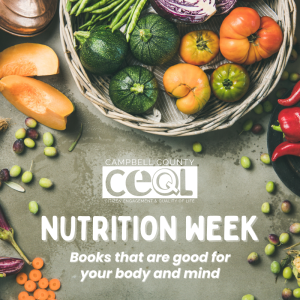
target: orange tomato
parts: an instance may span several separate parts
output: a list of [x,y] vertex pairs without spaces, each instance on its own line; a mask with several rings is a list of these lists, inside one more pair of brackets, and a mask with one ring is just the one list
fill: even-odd
[[180,55],[182,59],[186,62],[190,64],[197,65],[204,65],[210,62],[216,57],[219,52],[220,48],[219,37],[213,31],[207,30],[201,30],[197,31],[193,31],[187,34],[182,38],[180,48]]
[[283,38],[283,34],[279,25],[270,17],[260,17],[254,9],[246,7],[240,7],[235,9],[226,17],[221,26],[220,33],[220,50],[224,57],[230,61],[241,64],[249,65],[269,57],[278,52],[282,44]]
[[163,79],[163,83],[166,91],[170,96],[178,99],[176,103],[178,109],[185,114],[194,114],[201,110],[205,106],[209,99],[211,94],[211,90],[208,78],[204,71],[198,67],[190,64],[178,64],[170,67],[165,73]]

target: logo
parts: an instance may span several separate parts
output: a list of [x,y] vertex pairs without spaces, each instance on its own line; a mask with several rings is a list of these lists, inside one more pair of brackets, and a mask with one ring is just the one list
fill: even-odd
[[197,167],[193,166],[187,167],[140,167],[103,167],[103,185],[102,194],[103,198],[183,198],[197,198],[198,190],[198,174]]

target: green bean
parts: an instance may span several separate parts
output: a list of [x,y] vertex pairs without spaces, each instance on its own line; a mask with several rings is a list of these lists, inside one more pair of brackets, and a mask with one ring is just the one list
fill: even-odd
[[97,3],[91,6],[84,9],[83,12],[90,12],[94,10],[99,8],[100,7],[105,5],[109,2],[111,1],[109,0],[102,0]]
[[68,0],[66,4],[66,11],[69,12],[70,12],[71,8],[72,8],[72,4],[70,0]]
[[112,29],[112,33],[113,32],[117,29],[118,29],[123,26],[128,19],[131,13],[131,9],[130,11],[128,11],[126,15],[115,25],[114,26]]
[[112,28],[119,22],[121,18],[126,12],[131,5],[135,2],[137,1],[135,0],[129,0],[129,2],[125,5],[123,9],[121,9],[112,22],[110,26],[110,28]]
[[81,13],[82,13],[85,7],[86,7],[90,0],[83,0],[80,5],[77,11],[76,16],[77,16]]
[[122,2],[116,7],[107,15],[101,18],[101,20],[106,19],[113,15],[120,10],[121,7],[125,5],[124,4],[129,0],[123,0],[123,2]]
[[130,35],[134,29],[136,25],[140,15],[147,1],[148,0],[141,0],[136,8],[136,9],[132,17],[132,19],[129,26],[127,30],[126,37],[128,43],[130,39]]
[[134,13],[134,10],[135,12],[137,6],[138,6],[140,0],[137,0],[137,1],[131,10],[131,13],[128,21],[126,25],[124,33],[126,33],[129,25],[132,19],[132,17]]
[[90,13],[88,12],[89,13],[85,13],[84,22],[88,22],[90,19]]
[[115,1],[109,5],[103,8],[97,10],[93,10],[92,13],[98,14],[106,12],[108,12],[115,7],[121,2],[124,0],[117,0]]
[[70,2],[77,2],[79,0],[70,0]]
[[74,6],[71,11],[70,14],[71,15],[75,14],[80,5],[83,0],[79,0]]

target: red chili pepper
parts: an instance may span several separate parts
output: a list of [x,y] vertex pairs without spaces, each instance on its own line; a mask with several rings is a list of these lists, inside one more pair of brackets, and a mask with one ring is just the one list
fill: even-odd
[[283,132],[285,135],[286,140],[291,143],[295,143],[300,142],[300,107],[293,107],[291,108],[287,108],[282,110],[279,114],[278,119],[280,126],[277,126],[273,125],[272,128],[277,131]]
[[296,104],[300,101],[300,82],[299,80],[293,89],[291,96],[285,99],[279,99],[278,102],[280,105],[285,106],[292,106]]
[[294,143],[284,142],[277,146],[273,153],[272,158],[273,163],[275,161],[280,157],[287,155],[299,156],[300,158],[300,143]]

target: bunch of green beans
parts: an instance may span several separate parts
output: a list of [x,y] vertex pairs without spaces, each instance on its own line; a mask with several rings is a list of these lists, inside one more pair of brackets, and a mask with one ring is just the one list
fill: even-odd
[[98,25],[107,24],[111,28],[113,32],[121,27],[126,24],[125,32],[127,41],[130,41],[130,36],[134,29],[136,25],[141,13],[147,2],[147,0],[78,0],[67,0],[66,11],[73,15],[78,16],[84,13],[84,24],[78,29],[82,30],[84,29],[91,30]]

